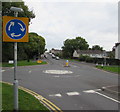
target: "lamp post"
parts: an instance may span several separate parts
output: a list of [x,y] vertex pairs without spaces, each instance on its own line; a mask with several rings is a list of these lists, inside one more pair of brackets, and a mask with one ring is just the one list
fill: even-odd
[[106,66],[106,51],[104,51],[104,66]]
[[[18,82],[16,74],[17,68],[17,42],[14,42],[14,80],[13,84],[14,88],[14,110],[17,111],[18,109]],[[18,17],[18,12],[23,12],[23,9],[22,8],[12,7],[9,9],[12,11],[14,11],[14,16],[17,17]]]

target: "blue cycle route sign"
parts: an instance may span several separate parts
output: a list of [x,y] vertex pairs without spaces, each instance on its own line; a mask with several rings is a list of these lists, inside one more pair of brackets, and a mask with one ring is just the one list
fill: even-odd
[[23,21],[16,19],[15,19],[8,21],[8,23],[6,25],[6,34],[12,39],[17,39],[15,40],[20,39],[23,37],[24,37],[24,36],[26,33],[26,24],[25,26],[24,22],[21,22]]

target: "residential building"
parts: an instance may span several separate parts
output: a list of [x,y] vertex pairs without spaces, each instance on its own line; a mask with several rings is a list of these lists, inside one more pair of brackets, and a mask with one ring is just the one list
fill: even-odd
[[76,58],[80,57],[81,55],[84,56],[89,56],[95,58],[104,58],[106,53],[104,52],[106,51],[94,50],[75,50],[73,54],[73,57]]
[[114,48],[115,50],[115,59],[119,59],[120,61],[120,43],[116,43]]
[[52,48],[52,50],[50,50],[51,53],[56,55],[57,54],[61,54],[62,52],[62,50]]

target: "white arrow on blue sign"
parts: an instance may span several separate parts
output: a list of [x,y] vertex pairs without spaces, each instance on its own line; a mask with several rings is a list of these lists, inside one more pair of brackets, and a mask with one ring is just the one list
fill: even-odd
[[26,26],[22,21],[17,19],[15,19],[8,21],[8,23],[6,25],[6,32],[8,36],[12,39],[17,39],[15,40],[20,39],[23,37],[24,37],[24,36],[26,33]]

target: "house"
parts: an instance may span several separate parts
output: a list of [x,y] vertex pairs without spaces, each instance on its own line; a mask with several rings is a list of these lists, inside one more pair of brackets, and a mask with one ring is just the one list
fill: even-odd
[[89,56],[93,58],[104,58],[106,54],[105,51],[95,50],[75,50],[73,54],[73,57],[76,58],[80,57],[81,55],[84,56]]
[[120,42],[118,43],[116,43],[114,48],[115,50],[115,59],[119,59],[120,61]]
[[52,50],[50,50],[51,53],[56,55],[57,54],[61,54],[62,52],[62,50],[52,48]]

